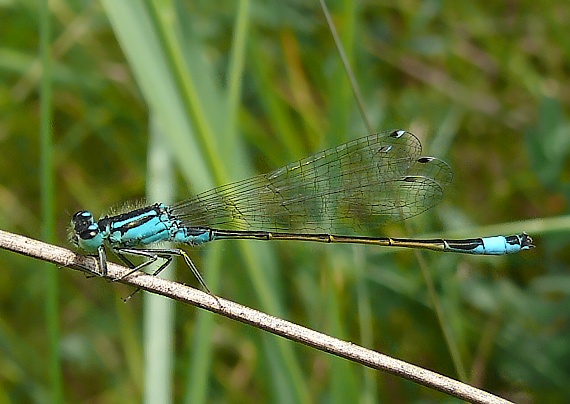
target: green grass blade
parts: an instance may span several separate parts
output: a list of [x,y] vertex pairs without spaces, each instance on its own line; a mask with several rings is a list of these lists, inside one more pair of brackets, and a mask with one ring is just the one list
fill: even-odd
[[[144,388],[144,403],[165,403],[174,401],[173,392],[173,385],[174,363],[176,355],[174,341],[175,324],[174,319],[175,302],[156,295],[144,292],[144,332],[143,336],[145,377]],[[148,201],[160,201],[168,204],[173,202],[175,185],[170,149],[166,146],[165,135],[151,116],[150,129],[150,135],[148,151],[147,195]],[[160,277],[174,279],[175,262],[162,271]]]
[[[42,224],[42,239],[52,243],[55,239],[55,203],[54,154],[52,124],[53,109],[52,98],[52,78],[51,19],[51,13],[48,6],[49,2],[46,0],[41,2],[40,15],[40,47],[42,70],[40,93],[41,97],[40,113],[41,161],[41,180]],[[63,402],[63,387],[60,348],[59,286],[58,269],[51,264],[43,263],[47,267],[45,272],[47,289],[45,311],[48,331],[49,345],[49,358],[50,400],[55,403]]]

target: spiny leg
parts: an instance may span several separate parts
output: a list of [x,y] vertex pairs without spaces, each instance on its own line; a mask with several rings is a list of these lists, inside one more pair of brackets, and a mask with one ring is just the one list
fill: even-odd
[[[122,248],[114,249],[112,250],[122,262],[131,269],[129,272],[114,280],[120,280],[149,265],[157,261],[159,256],[155,254],[150,254],[144,251],[138,249]],[[149,259],[148,260],[138,265],[136,265],[123,254],[127,254],[135,256],[141,256]],[[171,257],[159,257],[167,260],[166,265],[171,261]]]
[[[113,279],[113,283],[115,281],[121,280],[139,270],[140,270],[158,260],[159,256],[154,254],[149,254],[136,249],[121,248],[123,249],[113,249],[113,251],[122,262],[131,269],[128,273],[123,275],[119,278]],[[148,260],[137,266],[133,263],[122,253],[124,253],[136,256],[142,256],[149,259]],[[165,267],[171,262],[172,258],[168,256],[169,257],[160,257],[166,260],[159,268],[160,271]],[[138,288],[125,298],[123,299],[124,303],[131,299],[135,294],[142,289]]]
[[[147,261],[147,264],[149,264],[156,261],[158,259],[156,258],[161,258],[165,260],[159,267],[156,271],[152,273],[152,276],[155,276],[168,266],[172,260],[172,256],[156,255],[153,260],[151,257],[151,260]],[[136,290],[129,295],[124,299],[123,300],[125,303],[132,298],[135,294],[141,290],[142,289],[138,288]],[[133,273],[133,272],[137,270],[137,268],[135,268],[127,274],[118,279],[123,279],[124,277],[129,275]],[[148,255],[144,255],[145,257]]]
[[[179,256],[183,258],[185,262],[190,268],[196,278],[207,293],[214,295],[207,286],[203,278],[186,252],[180,249],[125,249],[120,250],[131,254],[145,256],[149,258],[155,258],[153,262],[159,257],[169,261],[162,265],[153,273],[153,277],[159,275],[166,267],[172,259],[172,256]],[[146,262],[150,264],[150,261]]]
[[[193,262],[185,251],[180,249],[168,249],[163,251],[167,254],[182,256],[187,265],[188,265],[196,278],[209,295],[213,297],[217,302],[219,307],[221,308],[221,303],[216,295],[212,293],[206,284],[204,280],[196,267]],[[154,276],[161,272],[164,267],[163,267],[156,270]]]
[[[124,255],[119,252],[118,250],[114,249],[113,250],[113,251],[118,258],[128,267],[132,269],[136,268],[137,266]],[[121,278],[126,276],[132,273],[132,271],[127,274],[127,275],[123,275]]]
[[[121,279],[149,265],[154,262],[159,258],[166,260],[166,262],[160,265],[158,269],[153,272],[152,276],[158,276],[171,262],[174,255],[182,257],[187,265],[188,265],[196,278],[207,293],[214,297],[216,297],[207,286],[203,278],[194,264],[186,252],[180,249],[146,249],[124,248],[120,248],[115,251],[120,258],[122,253],[149,258],[150,259],[134,268],[128,273],[122,276]],[[127,258],[123,256],[124,259],[130,262]]]

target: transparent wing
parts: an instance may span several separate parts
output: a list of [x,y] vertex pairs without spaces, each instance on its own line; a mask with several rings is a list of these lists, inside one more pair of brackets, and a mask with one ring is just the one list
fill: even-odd
[[340,227],[365,228],[375,227],[389,221],[402,220],[421,213],[438,203],[443,195],[443,189],[452,179],[451,169],[445,162],[431,157],[421,157],[421,144],[413,134],[403,131],[394,131],[370,135],[315,154],[268,173],[212,189],[187,200],[171,206],[171,213],[189,227],[209,227],[238,230],[294,231],[302,233],[331,232]]

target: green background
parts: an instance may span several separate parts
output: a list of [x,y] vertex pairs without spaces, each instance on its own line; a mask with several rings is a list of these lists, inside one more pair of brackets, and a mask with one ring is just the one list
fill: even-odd
[[[425,153],[447,160],[456,175],[443,203],[424,215],[380,229],[378,235],[472,237],[528,231],[538,248],[508,257],[476,257],[425,252],[427,278],[413,252],[358,246],[223,241],[189,251],[210,287],[218,295],[469,383],[517,402],[562,401],[570,397],[569,295],[570,191],[570,97],[570,3],[563,1],[328,1],[362,97],[367,118],[374,130],[406,128],[421,138]],[[318,1],[262,1],[53,1],[48,14],[36,1],[0,1],[0,228],[66,246],[69,219],[77,209],[89,209],[98,217],[110,208],[140,198],[178,200],[218,185],[272,169],[309,154],[369,133]],[[244,325],[180,304],[158,324],[148,312],[148,299],[139,294],[126,305],[121,300],[133,290],[66,269],[57,270],[16,254],[0,251],[0,401],[135,402],[170,396],[175,402],[347,402],[425,402],[450,398],[418,385],[293,343]],[[53,24],[50,43],[53,65],[46,78],[53,80],[52,153],[40,149],[42,71],[39,28],[47,16]],[[165,371],[150,365],[148,342],[170,327],[173,333],[164,357]],[[162,147],[173,172],[164,174],[148,161]],[[197,285],[190,272],[180,264],[176,279]],[[46,204],[55,207],[53,238]],[[53,170],[55,183],[50,187],[48,165]]]

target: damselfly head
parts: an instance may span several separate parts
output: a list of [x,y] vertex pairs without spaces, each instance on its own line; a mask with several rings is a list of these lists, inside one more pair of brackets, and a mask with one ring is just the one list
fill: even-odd
[[100,229],[97,223],[95,223],[93,216],[90,211],[79,211],[72,216],[69,234],[69,239],[74,245],[89,251],[94,251],[101,246],[103,241]]

